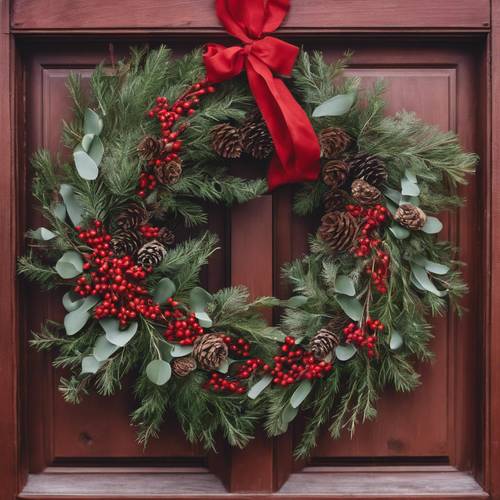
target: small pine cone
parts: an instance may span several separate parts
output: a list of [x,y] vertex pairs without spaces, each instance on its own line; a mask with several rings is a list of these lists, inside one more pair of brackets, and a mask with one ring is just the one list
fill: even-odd
[[214,150],[220,157],[233,159],[239,158],[242,152],[241,139],[241,135],[239,129],[229,124],[219,124],[213,128],[211,132],[212,140],[212,146]]
[[157,239],[161,244],[165,246],[169,246],[173,244],[175,241],[175,236],[173,232],[169,229],[165,227],[162,227],[159,231],[159,233]]
[[339,313],[332,318],[327,324],[325,328],[332,332],[337,334],[339,336],[343,334],[343,330],[348,324],[352,322],[352,321],[349,317],[342,313]]
[[373,186],[380,188],[387,180],[388,175],[384,163],[377,157],[361,153],[350,160],[350,175],[351,179],[360,179],[364,180]]
[[142,139],[137,148],[139,155],[145,160],[151,160],[157,157],[162,149],[162,145],[161,141],[151,136],[147,136]]
[[339,343],[339,335],[331,330],[327,327],[320,329],[314,336],[311,341],[310,345],[310,349],[312,353],[316,359],[324,359]]
[[318,235],[322,240],[328,244],[333,251],[340,252],[348,251],[352,248],[358,231],[358,227],[354,218],[352,215],[346,212],[335,211],[333,212],[328,212],[322,217],[320,226],[318,230]]
[[253,113],[243,124],[240,129],[241,143],[244,151],[255,159],[261,160],[270,157],[274,150],[274,145],[266,124],[261,115],[257,113]]
[[359,204],[367,206],[373,205],[377,203],[381,200],[382,195],[379,189],[371,185],[367,182],[361,179],[356,179],[351,186],[351,190],[352,196]]
[[137,231],[131,229],[129,230],[120,230],[114,233],[110,242],[111,248],[115,256],[120,257],[127,255],[130,256],[135,256],[139,249],[143,243],[143,236]]
[[323,200],[325,209],[329,212],[336,211],[340,211],[344,210],[345,206],[348,202],[348,197],[346,192],[342,190],[338,189],[330,189],[324,196]]
[[329,159],[334,158],[348,149],[352,143],[353,138],[342,129],[331,127],[328,128],[321,130],[318,137],[321,151],[321,157]]
[[339,160],[332,160],[327,162],[323,168],[323,179],[324,183],[333,188],[338,188],[342,186],[346,181],[348,177],[350,168],[349,164],[343,161]]
[[159,241],[155,240],[151,240],[143,245],[138,251],[137,258],[137,263],[145,268],[154,267],[161,263],[164,258],[166,254],[166,249]]
[[149,217],[147,210],[141,205],[135,203],[128,206],[122,211],[118,215],[115,219],[115,224],[122,229],[126,230],[136,228],[141,225],[148,221]]
[[222,337],[217,334],[204,334],[204,335],[197,337],[193,345],[193,352],[192,354],[194,358],[201,367],[207,370],[214,370],[218,368],[224,360],[225,361],[228,355],[228,348]]
[[394,216],[394,220],[404,227],[411,230],[419,230],[425,225],[427,218],[426,214],[420,208],[408,203],[399,206]]
[[154,171],[155,176],[160,183],[164,185],[171,185],[177,183],[182,173],[182,161],[179,159],[174,159],[155,166]]
[[171,363],[173,373],[179,377],[184,377],[196,369],[197,365],[195,359],[191,356],[184,356],[186,357],[175,358]]

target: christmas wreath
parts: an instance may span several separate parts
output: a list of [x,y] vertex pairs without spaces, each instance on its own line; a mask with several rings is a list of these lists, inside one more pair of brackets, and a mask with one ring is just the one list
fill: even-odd
[[[212,45],[175,60],[164,46],[149,52],[134,49],[130,58],[111,67],[98,66],[90,81],[90,98],[84,98],[78,77],[72,75],[67,84],[74,101],[75,121],[64,125],[63,143],[74,152],[71,159],[54,164],[48,151],[35,154],[33,192],[50,226],[29,231],[30,251],[19,262],[19,273],[49,289],[66,289],[61,301],[67,313],[62,324],[49,320],[31,342],[38,349],[57,349],[54,365],[70,372],[61,378],[61,390],[66,400],[77,403],[93,386],[99,394],[109,395],[121,388],[124,377],[132,375],[138,406],[131,416],[143,443],[157,434],[168,409],[176,415],[188,439],[213,448],[216,433],[221,431],[232,445],[245,446],[258,420],[264,417],[270,436],[283,433],[302,408],[307,416],[297,456],[305,456],[315,444],[320,427],[328,421],[334,438],[346,427],[351,433],[358,421],[375,417],[375,401],[386,384],[407,392],[419,383],[412,361],[429,359],[430,327],[425,317],[439,313],[466,291],[451,245],[436,238],[442,226],[436,215],[463,202],[453,191],[473,169],[477,157],[462,151],[454,134],[441,132],[407,113],[384,118],[383,85],[377,84],[372,91],[359,91],[359,78],[342,78],[348,57],[329,65],[319,53],[309,54],[272,37],[244,30],[243,20],[222,0],[217,1],[218,13],[226,28],[245,43],[245,49]],[[287,300],[264,297],[251,302],[243,286],[208,292],[199,286],[200,270],[217,247],[216,236],[196,230],[206,222],[205,203],[242,203],[287,182],[306,182],[297,191],[294,208],[298,215],[318,214],[319,228],[311,240],[309,253],[286,267],[284,273],[296,294]],[[243,179],[228,174],[229,163],[243,155],[270,162],[268,181]],[[269,0],[260,31],[274,31],[285,14],[281,2]],[[269,327],[260,314],[261,307],[283,306],[281,326]],[[258,7],[259,1],[241,4],[249,11]],[[237,76],[245,67],[249,83]],[[277,74],[292,76],[286,83]]]

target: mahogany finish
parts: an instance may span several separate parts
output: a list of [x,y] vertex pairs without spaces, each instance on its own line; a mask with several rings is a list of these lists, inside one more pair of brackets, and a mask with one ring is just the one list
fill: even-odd
[[[0,180],[0,219],[6,235],[0,243],[4,277],[0,299],[3,327],[0,337],[0,443],[1,500],[17,498],[191,498],[366,498],[500,498],[500,338],[494,334],[500,303],[500,239],[496,227],[500,219],[499,170],[491,167],[500,161],[500,107],[492,96],[500,94],[500,2],[484,0],[405,0],[340,0],[296,1],[281,32],[337,58],[346,48],[356,49],[351,72],[362,75],[366,86],[380,76],[388,81],[389,111],[405,107],[444,129],[456,129],[465,147],[480,152],[482,159],[476,178],[462,191],[469,203],[458,215],[446,219],[446,237],[459,244],[471,293],[465,299],[467,314],[459,321],[450,316],[436,321],[435,364],[421,367],[424,385],[411,395],[387,392],[379,402],[379,419],[360,428],[352,441],[345,437],[335,442],[323,436],[308,465],[293,462],[291,452],[295,438],[293,431],[272,441],[261,432],[244,452],[219,445],[219,454],[208,454],[187,444],[170,417],[160,439],[145,451],[136,445],[127,415],[134,402],[126,391],[113,398],[92,397],[76,408],[63,403],[56,390],[56,375],[49,365],[50,357],[27,349],[28,327],[36,328],[42,317],[61,313],[58,296],[43,296],[23,282],[18,297],[13,257],[21,250],[24,227],[37,222],[29,200],[27,154],[41,145],[58,150],[60,118],[70,116],[64,80],[72,69],[88,76],[94,64],[107,56],[107,41],[114,40],[117,54],[125,53],[130,38],[172,42],[180,53],[221,33],[210,0],[124,0],[118,5],[110,0],[66,1],[0,0],[0,100],[2,176]],[[290,213],[293,188],[287,187],[231,211],[210,208],[209,227],[220,235],[222,251],[214,256],[202,280],[211,290],[232,283],[248,284],[253,295],[276,294],[286,298],[290,289],[280,278],[279,266],[307,250],[306,233],[316,228],[317,218],[297,218]],[[335,32],[357,32],[356,37],[336,36]],[[85,33],[98,33],[99,41],[90,41]],[[238,172],[251,170],[252,165],[239,165]]]

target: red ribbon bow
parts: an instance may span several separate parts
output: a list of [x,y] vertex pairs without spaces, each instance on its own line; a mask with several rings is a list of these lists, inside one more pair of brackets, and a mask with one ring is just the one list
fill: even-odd
[[295,100],[282,80],[273,75],[290,76],[292,71],[299,49],[295,46],[274,37],[263,35],[277,29],[289,10],[289,0],[240,0],[216,0],[217,15],[228,32],[243,42],[243,46],[225,47],[219,44],[208,44],[204,57],[207,79],[214,84],[231,78],[246,70],[250,88],[274,142],[276,154],[272,160],[268,172],[268,185],[271,190],[283,184],[316,180],[320,170],[319,162],[320,150],[316,135],[305,112]]

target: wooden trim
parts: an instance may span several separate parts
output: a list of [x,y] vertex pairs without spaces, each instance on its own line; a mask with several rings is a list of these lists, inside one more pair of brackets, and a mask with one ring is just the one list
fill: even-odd
[[[37,30],[60,31],[69,30],[156,29],[188,31],[220,30],[212,0],[149,0],[141,2],[134,0],[122,0],[118,6],[115,0],[91,0],[85,1],[53,0],[47,3],[36,0],[15,0],[12,10],[12,28],[21,31]],[[294,1],[292,9],[283,26],[287,30],[297,30],[312,29],[316,32],[334,28],[340,30],[362,29],[366,30],[385,29],[442,29],[486,29],[489,25],[489,0],[440,0],[407,0],[403,2],[396,0],[340,0],[324,1]],[[120,15],[115,14],[119,7]]]

